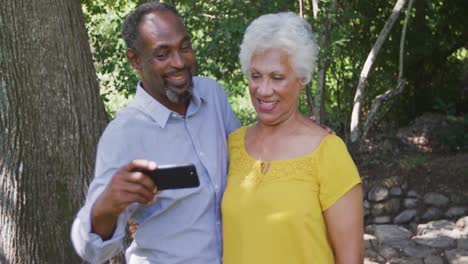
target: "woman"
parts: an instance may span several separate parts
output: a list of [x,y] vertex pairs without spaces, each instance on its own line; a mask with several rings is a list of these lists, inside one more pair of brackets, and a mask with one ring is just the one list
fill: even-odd
[[257,124],[239,129],[229,136],[230,163],[226,189],[222,203],[224,253],[223,264],[274,263],[363,263],[363,225],[362,194],[359,175],[345,145],[338,137],[331,135],[301,114],[297,106],[300,93],[310,80],[315,64],[317,48],[309,23],[292,13],[288,12],[261,16],[252,22],[245,33],[239,56],[242,70],[249,80],[249,91],[252,103],[258,115]]

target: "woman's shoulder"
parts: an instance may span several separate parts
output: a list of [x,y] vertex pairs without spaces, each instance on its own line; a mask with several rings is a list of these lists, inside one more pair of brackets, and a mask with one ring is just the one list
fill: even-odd
[[323,146],[325,150],[326,148],[329,152],[342,151],[347,151],[347,147],[345,143],[339,136],[331,134],[326,135],[323,140]]
[[318,125],[314,123],[309,122],[313,124],[308,124],[306,129],[302,133],[303,137],[302,142],[305,142],[305,147],[313,150],[315,156],[317,156],[321,159],[329,159],[334,160],[338,156],[349,155],[345,142],[338,136],[329,133]]
[[346,164],[353,165],[352,158],[349,152],[345,142],[338,136],[330,134],[329,133],[322,141],[319,148],[318,147],[317,155],[321,163],[327,164],[331,167],[337,166],[337,164]]
[[244,141],[247,127],[245,126],[241,126],[241,127],[235,130],[231,133],[229,134],[228,139],[229,144],[238,143],[240,143]]
[[306,144],[305,145],[313,148],[314,149],[318,149],[327,138],[330,134],[325,130],[318,125],[310,121],[307,121],[311,124],[307,124],[303,130],[302,132],[301,130],[302,137]]

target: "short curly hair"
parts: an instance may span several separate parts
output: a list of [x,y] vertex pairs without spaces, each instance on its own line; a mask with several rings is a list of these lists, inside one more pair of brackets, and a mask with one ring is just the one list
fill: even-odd
[[318,52],[318,48],[314,34],[309,23],[292,12],[282,12],[280,13],[263,15],[251,22],[246,31],[240,49],[239,57],[242,70],[245,76],[249,77],[251,59],[255,52],[262,51],[272,48],[281,48],[287,52],[294,70],[301,80],[304,86],[309,83],[313,73]]
[[152,1],[143,4],[139,6],[127,16],[123,24],[122,25],[121,36],[124,40],[126,44],[127,48],[131,48],[136,49],[140,47],[140,43],[139,28],[142,17],[149,13],[160,11],[167,11],[171,12],[177,16],[177,17],[181,18],[178,12],[174,6],[170,4],[160,2]]

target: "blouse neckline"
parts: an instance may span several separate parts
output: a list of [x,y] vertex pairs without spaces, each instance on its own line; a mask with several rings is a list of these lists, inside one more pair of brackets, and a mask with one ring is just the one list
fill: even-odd
[[259,160],[254,157],[248,153],[247,148],[245,144],[246,140],[246,133],[248,126],[244,126],[242,127],[241,128],[241,134],[243,149],[242,147],[243,154],[247,156],[250,159],[256,162],[265,163],[271,163],[269,164],[278,163],[296,161],[307,160],[315,156],[319,149],[323,146],[325,141],[329,139],[332,135],[330,134],[324,137],[316,148],[312,151],[302,156],[295,157],[286,159],[266,160]]

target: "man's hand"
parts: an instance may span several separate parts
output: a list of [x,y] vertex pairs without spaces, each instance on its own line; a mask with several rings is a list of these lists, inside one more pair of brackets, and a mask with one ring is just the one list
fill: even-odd
[[[321,124],[317,124],[321,127],[329,133],[329,134],[336,135],[336,132],[329,127],[325,125]],[[316,123],[317,120],[315,116],[310,116],[309,118],[312,122]]]
[[153,170],[157,168],[156,163],[146,160],[134,160],[117,171],[104,191],[97,200],[94,205],[91,213],[92,227],[93,232],[101,236],[102,239],[109,239],[112,235],[116,226],[118,216],[131,204],[135,202],[146,204],[150,203],[154,200],[157,189],[152,180],[141,172],[135,171],[139,169],[148,170]]

